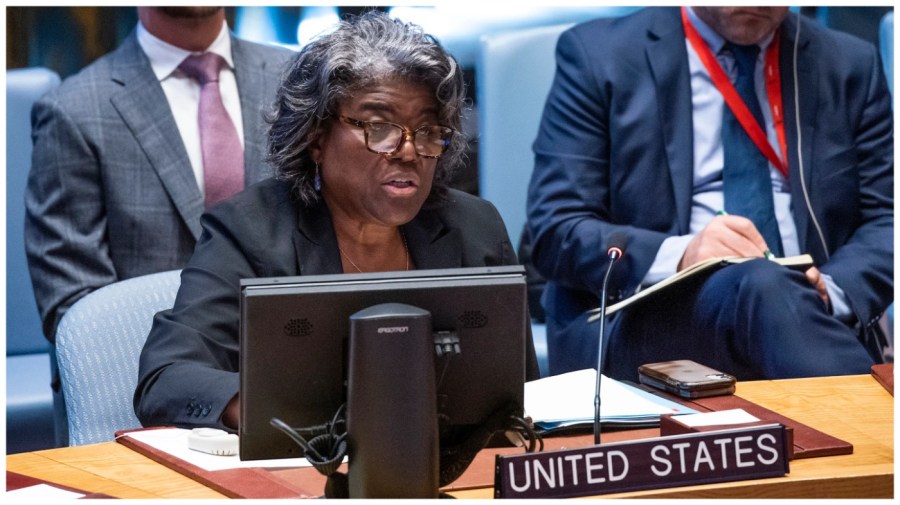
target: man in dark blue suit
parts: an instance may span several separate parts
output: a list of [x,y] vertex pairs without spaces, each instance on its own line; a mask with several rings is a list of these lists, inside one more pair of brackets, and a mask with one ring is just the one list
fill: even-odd
[[[703,259],[720,256],[748,256],[761,258],[724,269],[610,316],[604,347],[604,372],[615,377],[636,379],[639,364],[672,359],[692,359],[736,375],[740,380],[863,373],[883,357],[884,337],[877,323],[893,296],[893,143],[891,99],[876,49],[869,44],[802,19],[783,8],[696,7],[692,8],[648,8],[626,18],[593,20],[562,33],[557,46],[557,71],[534,146],[535,168],[528,195],[528,212],[534,264],[549,282],[542,300],[547,313],[550,369],[552,374],[597,366],[598,323],[587,323],[587,310],[597,307],[611,244],[626,251],[611,275],[609,301],[621,300]],[[799,273],[762,259],[768,249],[789,256],[809,252],[816,266]],[[747,206],[764,209],[765,220],[741,209]],[[748,176],[763,184],[756,192]]]

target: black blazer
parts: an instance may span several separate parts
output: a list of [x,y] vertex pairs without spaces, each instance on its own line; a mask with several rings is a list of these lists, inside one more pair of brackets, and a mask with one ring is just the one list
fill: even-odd
[[[210,426],[222,428],[221,416],[226,405],[239,390],[239,283],[242,278],[343,273],[342,265],[329,211],[323,202],[305,208],[291,196],[289,183],[270,179],[253,186],[235,197],[213,208],[201,218],[203,230],[193,256],[182,273],[182,282],[173,308],[157,314],[140,358],[139,379],[134,398],[135,413],[143,425]],[[500,215],[490,202],[450,189],[447,202],[435,209],[423,209],[415,219],[403,227],[412,259],[418,269],[513,265],[517,261]],[[527,339],[526,377],[530,380],[538,377],[532,341]]]

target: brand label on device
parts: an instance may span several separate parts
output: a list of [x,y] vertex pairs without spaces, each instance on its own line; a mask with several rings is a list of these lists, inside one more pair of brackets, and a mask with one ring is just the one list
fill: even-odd
[[409,331],[409,326],[401,326],[399,327],[379,327],[376,332],[380,334],[387,333],[405,333]]
[[560,498],[719,482],[783,476],[790,471],[786,453],[786,433],[783,424],[774,424],[749,428],[694,433],[547,452],[496,456],[495,498]]

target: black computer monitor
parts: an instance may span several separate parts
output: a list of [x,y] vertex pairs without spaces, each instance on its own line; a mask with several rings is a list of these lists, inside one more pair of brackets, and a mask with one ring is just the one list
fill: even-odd
[[[303,451],[269,422],[275,416],[294,428],[326,424],[346,400],[347,357],[349,346],[349,317],[362,309],[385,303],[403,303],[431,312],[433,332],[452,331],[459,340],[460,353],[449,358],[435,358],[435,375],[442,375],[437,388],[437,407],[441,421],[453,428],[479,425],[496,410],[512,402],[523,404],[527,316],[524,268],[518,266],[507,266],[395,272],[246,279],[241,282],[240,313],[240,457],[244,460],[298,457]],[[387,362],[381,366],[404,367],[403,362]]]

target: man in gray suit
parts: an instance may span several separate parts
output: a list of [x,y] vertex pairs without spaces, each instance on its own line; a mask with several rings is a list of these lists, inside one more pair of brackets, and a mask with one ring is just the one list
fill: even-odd
[[[34,151],[26,195],[25,239],[30,271],[45,336],[53,343],[57,324],[67,309],[87,293],[119,280],[184,267],[200,234],[200,217],[204,210],[204,174],[217,169],[203,163],[198,115],[201,85],[178,67],[190,54],[212,52],[226,60],[218,79],[221,100],[236,129],[243,148],[244,186],[271,176],[272,172],[264,161],[265,129],[263,114],[273,102],[282,66],[290,51],[239,40],[230,34],[221,7],[138,7],[139,24],[121,46],[63,82],[61,86],[38,101],[32,111]],[[58,444],[65,444],[65,411],[59,394],[55,394]],[[58,373],[54,372],[54,392],[59,392]]]
[[155,272],[181,268],[190,256],[199,235],[204,202],[201,183],[203,172],[217,169],[203,166],[197,124],[199,84],[176,67],[191,53],[209,51],[221,54],[229,64],[220,73],[222,99],[243,139],[245,185],[272,175],[264,160],[264,112],[273,102],[282,64],[291,52],[240,40],[229,34],[222,7],[138,7],[139,25],[118,49],[93,63],[36,103],[33,110],[34,153],[26,197],[27,213],[25,231],[30,271],[46,337],[53,341],[57,324],[67,308],[89,292],[116,281]]

